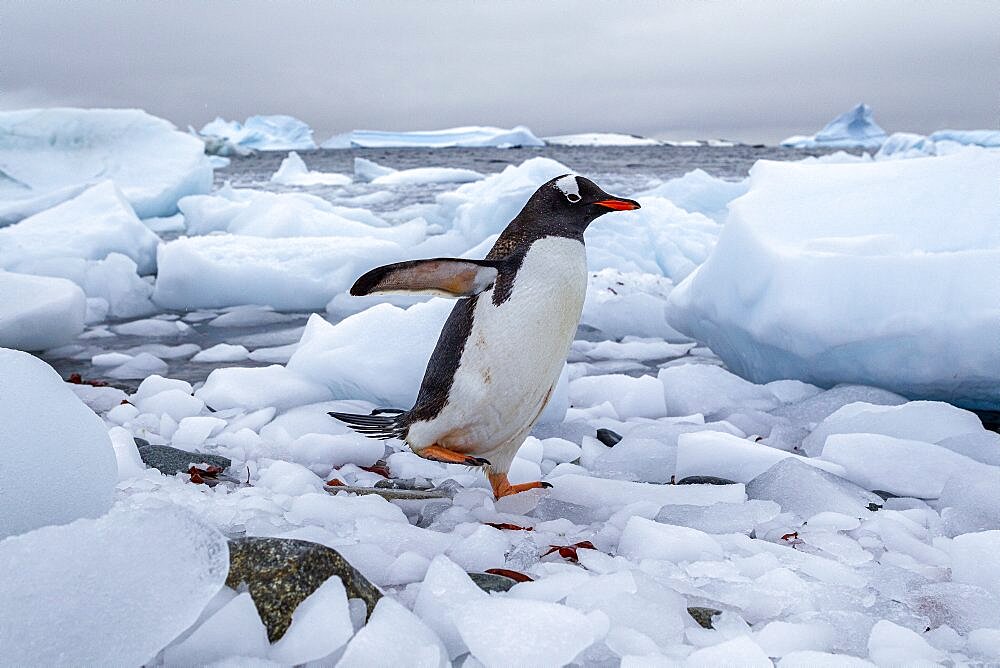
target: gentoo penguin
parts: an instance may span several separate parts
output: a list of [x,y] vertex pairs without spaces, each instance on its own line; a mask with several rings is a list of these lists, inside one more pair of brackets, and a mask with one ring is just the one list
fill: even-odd
[[590,223],[606,212],[639,209],[638,202],[609,195],[587,178],[567,173],[542,185],[504,230],[484,260],[442,258],[408,261],[379,267],[358,278],[350,294],[423,293],[458,298],[429,360],[415,404],[407,411],[376,410],[372,415],[329,413],[360,433],[376,439],[400,438],[418,455],[435,461],[484,467],[496,498],[550,484],[539,482],[511,485],[506,477],[512,460],[550,398],[578,326],[587,286],[587,270],[584,233]]

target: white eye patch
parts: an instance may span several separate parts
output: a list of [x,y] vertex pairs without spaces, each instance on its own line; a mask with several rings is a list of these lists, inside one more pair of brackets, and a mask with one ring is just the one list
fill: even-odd
[[567,200],[574,203],[580,201],[581,197],[579,193],[579,185],[575,175],[566,175],[555,182],[556,187],[566,196]]

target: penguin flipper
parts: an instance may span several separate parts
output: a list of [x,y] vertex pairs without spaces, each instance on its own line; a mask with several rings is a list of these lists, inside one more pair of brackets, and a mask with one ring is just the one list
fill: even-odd
[[470,297],[492,287],[497,278],[500,261],[464,259],[456,258],[436,258],[401,262],[378,267],[362,275],[351,288],[350,295],[357,296],[398,293],[407,294],[426,294],[454,298]]

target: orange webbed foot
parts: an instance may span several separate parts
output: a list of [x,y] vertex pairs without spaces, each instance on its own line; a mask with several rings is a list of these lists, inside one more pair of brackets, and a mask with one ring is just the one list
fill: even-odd
[[487,466],[491,463],[486,459],[455,452],[438,445],[432,445],[413,452],[421,457],[433,461],[477,467]]
[[553,486],[549,483],[540,481],[524,483],[513,485],[510,484],[506,473],[488,473],[487,475],[494,493],[496,499],[500,498],[532,489],[545,488],[550,488]]

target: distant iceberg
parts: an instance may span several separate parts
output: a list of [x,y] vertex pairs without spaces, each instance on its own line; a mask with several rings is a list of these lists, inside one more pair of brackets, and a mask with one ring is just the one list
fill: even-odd
[[53,108],[0,112],[0,199],[1,225],[11,223],[78,195],[85,187],[107,179],[112,179],[140,218],[173,215],[176,211],[176,203],[182,196],[210,192],[214,174],[201,141],[176,129],[171,123],[136,109],[94,109]]
[[945,141],[951,141],[966,145],[976,145],[989,148],[1000,148],[1000,130],[953,130],[947,129],[934,132],[927,138],[934,142]]
[[581,134],[574,134],[544,137],[545,144],[559,146],[654,146],[661,145],[660,141],[650,138],[627,134],[613,133],[585,133]]
[[790,137],[781,142],[781,146],[793,148],[863,148],[878,149],[887,138],[886,132],[874,121],[872,108],[862,103],[831,120],[821,131],[812,136],[796,136]]
[[360,148],[420,147],[428,148],[477,147],[540,147],[546,144],[525,126],[517,126],[511,129],[483,126],[468,126],[432,131],[392,132],[365,130],[357,130],[332,137],[321,145],[322,148],[335,149]]
[[249,117],[243,124],[237,121],[227,121],[219,117],[203,126],[199,134],[206,138],[217,140],[221,139],[245,148],[264,151],[293,150],[312,150],[317,148],[313,138],[313,132],[309,125],[294,117],[286,115],[257,115]]

